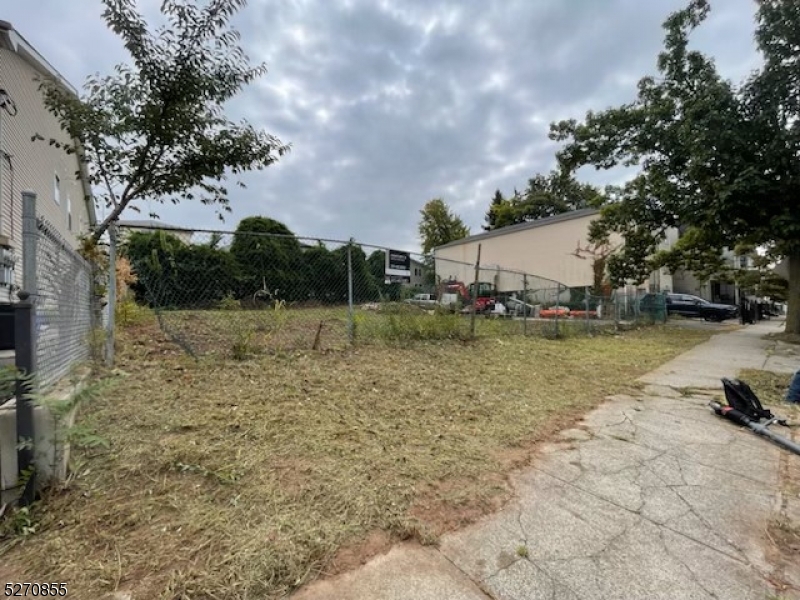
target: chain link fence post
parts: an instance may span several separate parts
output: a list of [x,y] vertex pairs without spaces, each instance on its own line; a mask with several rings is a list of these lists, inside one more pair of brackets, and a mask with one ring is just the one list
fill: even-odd
[[586,333],[589,334],[591,329],[590,318],[589,314],[590,308],[590,296],[589,287],[585,285],[585,303],[584,301],[585,307],[585,319]]
[[528,303],[528,283],[527,274],[524,274],[523,277],[523,317],[523,335],[527,337],[527,325]]
[[37,300],[39,291],[37,277],[37,245],[38,235],[36,219],[36,194],[25,190],[22,194],[22,257],[23,271],[22,288],[31,296],[33,304]]
[[555,338],[558,338],[560,334],[559,327],[560,301],[561,286],[558,282],[556,289],[556,308],[554,318],[554,328]]
[[110,368],[114,366],[115,356],[115,322],[117,299],[116,265],[117,253],[117,242],[118,234],[116,222],[112,222],[108,228],[109,236],[109,256],[108,289],[108,304],[107,308],[108,312],[106,337],[105,358],[106,366]]
[[354,296],[353,281],[353,272],[352,251],[354,239],[350,238],[347,248],[347,286],[348,308],[348,338],[350,345],[353,345],[355,340],[354,303],[353,294]]
[[472,307],[470,319],[470,337],[474,339],[476,334],[476,314],[478,294],[479,286],[480,274],[481,244],[478,244],[477,255],[475,266],[475,270],[474,285],[471,296]]
[[19,479],[25,483],[20,502],[21,507],[33,504],[36,486],[34,465],[35,449],[34,445],[35,435],[35,426],[31,393],[35,391],[33,378],[36,374],[36,349],[35,308],[27,291],[19,291],[18,296],[20,301],[14,306],[15,348],[15,366],[18,371],[15,393],[16,397],[16,419],[17,465]]

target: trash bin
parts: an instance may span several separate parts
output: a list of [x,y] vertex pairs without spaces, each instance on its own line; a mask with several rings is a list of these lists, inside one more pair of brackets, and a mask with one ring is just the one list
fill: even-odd
[[0,304],[0,351],[11,350],[15,349],[15,332],[14,309],[13,304]]
[[786,400],[787,402],[796,404],[800,404],[800,371],[797,371],[794,375],[790,384],[789,389],[787,393]]

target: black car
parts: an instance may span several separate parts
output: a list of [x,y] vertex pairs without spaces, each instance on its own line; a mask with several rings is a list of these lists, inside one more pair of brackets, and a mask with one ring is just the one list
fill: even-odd
[[712,303],[706,300],[696,296],[684,294],[667,294],[666,298],[667,314],[676,314],[687,317],[703,318],[707,321],[715,321],[719,322],[729,319],[733,319],[738,317],[739,311],[738,307],[732,305]]

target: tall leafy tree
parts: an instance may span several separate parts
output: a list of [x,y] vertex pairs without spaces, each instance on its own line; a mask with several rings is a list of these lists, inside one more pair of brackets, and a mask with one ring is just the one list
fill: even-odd
[[298,240],[284,224],[266,217],[256,216],[243,219],[236,228],[230,250],[238,266],[240,284],[239,295],[243,298],[250,298],[261,289],[267,291],[275,298],[294,300],[303,299],[304,280],[303,275],[305,269],[303,252]]
[[[609,272],[615,284],[630,279],[641,282],[653,268],[663,265],[712,272],[719,268],[721,251],[745,243],[765,248],[771,258],[788,257],[790,271],[786,331],[800,333],[800,73],[800,13],[795,2],[787,0],[760,0],[757,13],[756,40],[765,61],[762,68],[737,87],[719,75],[711,58],[689,47],[690,33],[704,21],[710,9],[707,0],[691,0],[686,9],[675,12],[665,21],[665,46],[658,58],[658,77],[644,77],[639,83],[637,97],[630,103],[603,111],[588,113],[583,123],[572,120],[552,125],[551,136],[566,143],[558,157],[567,170],[590,164],[603,170],[621,165],[640,167],[638,175],[616,191],[593,228],[592,238],[599,241],[613,231],[623,234],[625,245],[621,252],[609,258]],[[683,235],[671,250],[657,253],[657,246],[671,227],[679,227]]]
[[469,230],[460,217],[453,212],[441,198],[435,198],[426,203],[420,212],[421,218],[418,226],[418,230],[422,244],[423,254],[429,254],[434,248],[468,236]]
[[[378,285],[371,273],[366,254],[360,246],[354,244],[350,246],[350,262],[352,270],[353,286],[353,296],[354,302],[366,302],[379,300],[380,296]],[[332,253],[345,268],[345,285],[347,282],[347,261],[348,247],[345,245],[335,249]]]
[[347,274],[346,255],[336,254],[327,248],[320,242],[318,245],[305,249],[303,255],[305,270],[305,281],[304,292],[307,296],[303,299],[329,304],[343,304],[347,302]]
[[497,212],[507,201],[503,196],[499,189],[497,189],[485,217],[486,224],[482,227],[486,231],[490,231],[496,228]]
[[184,243],[176,237],[163,231],[155,232],[132,232],[123,249],[123,254],[130,262],[137,279],[130,285],[138,302],[157,307],[205,308],[213,306],[236,289],[236,278],[237,266],[233,257],[228,251],[215,248],[207,244],[197,245]]
[[110,29],[120,37],[132,63],[118,65],[110,75],[88,77],[83,98],[75,97],[55,81],[45,80],[42,85],[46,105],[77,144],[65,150],[80,153],[87,165],[90,182],[111,212],[92,234],[95,242],[126,208],[137,209],[141,201],[169,202],[194,201],[215,205],[224,212],[230,210],[226,176],[269,166],[289,149],[277,138],[243,121],[233,123],[223,112],[224,105],[249,84],[266,73],[265,64],[251,66],[239,45],[239,33],[229,25],[232,18],[245,4],[245,0],[209,0],[203,4],[190,0],[164,0],[160,6],[168,24],[152,31],[132,0],[103,0],[103,17]]
[[489,230],[541,219],[584,208],[599,207],[603,202],[604,198],[597,188],[588,184],[581,183],[569,174],[558,171],[553,171],[546,175],[538,174],[529,180],[527,187],[522,194],[516,192],[512,198],[499,201],[494,198],[487,217],[488,225],[483,228]]

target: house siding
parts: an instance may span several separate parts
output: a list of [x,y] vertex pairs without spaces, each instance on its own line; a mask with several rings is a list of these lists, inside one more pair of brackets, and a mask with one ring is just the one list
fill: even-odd
[[[82,183],[77,174],[80,164],[77,156],[49,144],[51,138],[65,144],[71,143],[69,137],[61,128],[57,120],[45,107],[39,85],[40,74],[32,65],[10,50],[0,46],[0,86],[7,90],[17,107],[16,117],[2,113],[2,150],[12,155],[13,173],[13,191],[11,187],[11,174],[7,160],[3,160],[2,173],[2,209],[0,213],[0,234],[8,236],[18,256],[21,249],[21,191],[33,191],[37,196],[37,215],[45,218],[70,245],[77,247],[79,234],[88,230],[90,219]],[[57,175],[60,181],[60,203],[56,203],[54,182]],[[32,135],[39,133],[46,141],[32,141]],[[69,227],[68,205],[71,205],[72,227]],[[18,280],[21,276],[21,263],[16,270]]]
[[[579,244],[584,249],[588,243],[588,225],[598,216],[594,211],[575,218],[558,220],[538,226],[513,230],[503,234],[502,230],[496,230],[496,235],[468,238],[462,242],[434,249],[437,273],[446,275],[452,270],[452,277],[462,280],[467,277],[471,280],[468,268],[459,268],[450,260],[474,265],[477,255],[477,247],[481,244],[481,264],[485,271],[489,271],[491,267],[522,272],[573,287],[593,285],[592,259],[588,257],[584,259],[574,255]],[[514,280],[501,285],[517,288],[522,276],[509,276]],[[531,280],[530,285],[537,285]]]

